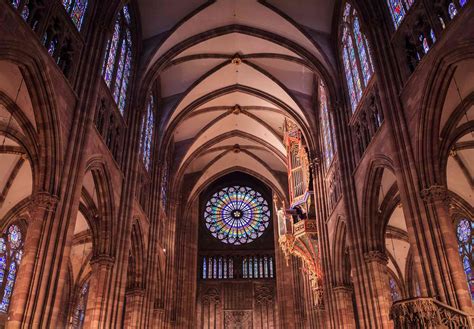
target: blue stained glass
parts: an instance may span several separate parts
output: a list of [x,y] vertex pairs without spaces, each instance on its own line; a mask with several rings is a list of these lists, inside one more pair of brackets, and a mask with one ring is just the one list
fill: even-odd
[[448,11],[451,19],[453,19],[457,14],[458,13],[456,7],[453,2],[451,2],[448,7]]
[[143,158],[143,162],[147,170],[150,170],[151,164],[151,154],[152,142],[154,123],[154,99],[152,95],[151,95],[148,102],[147,109],[142,121],[142,128],[141,149]]
[[248,264],[248,276],[249,278],[253,278],[253,258],[251,257],[249,257]]
[[120,37],[120,22],[118,19],[114,27],[114,32],[111,40],[109,40],[108,48],[108,52],[106,54],[104,65],[104,80],[110,88],[113,75],[113,73],[117,57],[117,50]]
[[18,8],[20,4],[20,0],[11,0],[11,2],[14,7],[18,9]]
[[350,19],[351,6],[350,3],[347,2],[344,9],[343,18],[345,22],[348,22]]
[[390,11],[395,27],[396,29],[399,26],[405,15],[406,14],[405,9],[402,3],[402,0],[387,0]]
[[114,92],[114,98],[116,103],[118,104],[120,97],[121,88],[122,84],[123,71],[125,64],[127,53],[127,48],[125,42],[123,42],[121,48],[120,54],[117,71],[115,80],[116,80]]
[[202,272],[203,270],[202,275],[203,279],[206,279],[207,277],[207,261],[205,256],[203,259],[203,268]]
[[213,260],[213,278],[216,279],[217,279],[217,260],[215,257]]
[[460,0],[459,2],[461,6],[463,6],[469,1],[467,0]]
[[209,257],[208,262],[208,279],[212,279],[212,257]]
[[223,263],[223,278],[226,279],[228,278],[227,271],[228,270],[227,263],[227,258],[224,258]]
[[325,158],[326,168],[329,168],[334,156],[333,131],[328,109],[326,89],[323,83],[321,81],[319,89],[320,104],[321,114],[321,128],[323,136],[324,152]]
[[86,0],[63,0],[63,5],[66,11],[69,15],[74,24],[78,30],[80,30],[82,25],[83,20],[87,9],[88,1]]
[[247,258],[244,258],[243,261],[243,266],[242,264],[243,272],[242,270],[243,274],[243,278],[247,278],[248,274],[247,273]]
[[269,262],[270,277],[272,278],[274,277],[273,268],[273,257],[270,257]]
[[233,266],[233,260],[231,257],[229,260],[229,278],[232,279],[233,279],[233,271],[234,273]]
[[357,98],[357,102],[359,102],[362,96],[362,86],[357,65],[357,63],[355,51],[351,38],[347,38],[347,43],[349,51],[349,59],[351,66],[352,74]]
[[357,106],[357,99],[353,83],[352,74],[350,67],[347,51],[347,47],[344,47],[343,52],[343,59],[346,78],[348,86],[351,103],[352,111],[354,112]]
[[128,5],[125,5],[123,8],[123,13],[127,24],[129,25],[131,22],[131,21]]
[[269,277],[268,264],[268,257],[266,256],[264,256],[264,277],[267,278]]
[[372,77],[373,71],[370,58],[369,60],[370,55],[366,49],[365,44],[365,39],[360,30],[360,26],[359,21],[356,16],[354,19],[354,33],[358,50],[360,60],[362,68],[362,72],[364,79],[364,84],[366,87],[371,77]]
[[0,284],[0,293],[1,299],[0,308],[0,312],[8,313],[8,309],[15,282],[18,266],[20,264],[22,253],[22,235],[18,225],[12,225],[7,230],[7,231],[0,240]]
[[28,4],[28,0],[25,5],[21,14],[22,18],[26,21],[28,20],[30,13],[29,7]]
[[390,288],[391,296],[393,302],[400,300],[401,298],[398,286],[395,280],[391,277],[389,280],[389,284]]
[[474,301],[474,275],[472,269],[474,259],[473,250],[474,237],[473,233],[474,229],[474,222],[467,219],[463,219],[458,222],[456,229],[457,236],[459,247],[459,251],[463,265],[469,289],[471,293],[471,297]]
[[257,257],[254,257],[254,264],[253,262],[254,266],[254,278],[258,278],[259,274],[258,276],[258,261]]
[[120,110],[122,114],[124,113],[126,104],[126,100],[128,85],[131,69],[131,52],[130,48],[127,52],[127,58],[126,56],[125,66],[123,70],[123,79],[121,88],[120,97],[118,105]]

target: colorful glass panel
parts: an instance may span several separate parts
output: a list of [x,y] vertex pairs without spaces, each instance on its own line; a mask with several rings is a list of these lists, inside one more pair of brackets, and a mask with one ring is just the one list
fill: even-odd
[[449,14],[451,19],[453,19],[457,14],[458,13],[456,7],[453,2],[451,2],[448,7],[448,12]]
[[132,40],[130,28],[130,17],[128,7],[124,6],[117,18],[112,39],[108,41],[106,56],[104,61],[103,76],[105,81],[110,89],[112,90],[115,101],[122,116],[125,112],[127,95],[132,63]]
[[16,278],[18,267],[21,261],[23,251],[22,250],[23,245],[22,234],[18,226],[16,225],[11,225],[0,239],[0,299],[1,297],[0,306],[0,312],[7,313]]
[[18,8],[20,4],[20,0],[11,0],[12,5],[16,8]]
[[360,30],[360,26],[359,21],[355,16],[353,26],[354,34],[357,46],[359,57],[361,65],[362,74],[364,79],[364,84],[366,87],[371,77],[372,77],[373,71],[370,58],[369,60],[370,55],[367,50],[365,44],[365,39]]
[[323,83],[321,81],[319,89],[320,104],[321,116],[321,126],[323,142],[325,160],[326,168],[329,168],[334,156],[334,148],[333,139],[334,141],[333,135],[332,124],[328,110],[328,105],[327,100],[326,89]]
[[141,144],[142,158],[146,169],[150,171],[151,163],[151,154],[152,142],[154,123],[154,99],[152,95],[150,95],[147,106],[147,109],[142,121],[142,135]]
[[474,247],[474,222],[467,219],[461,219],[458,223],[456,230],[459,247],[459,251],[463,265],[469,289],[471,293],[471,297],[474,301],[474,274],[472,270],[474,262],[473,245]]
[[273,270],[273,257],[270,257],[269,262],[270,277],[272,278],[274,277]]
[[241,186],[232,186],[223,188],[223,189],[213,194],[206,204],[204,215],[205,225],[212,235],[224,243],[238,245],[249,243],[261,236],[269,225],[270,221],[270,211],[268,203],[260,193],[249,187]]
[[79,329],[83,327],[86,311],[87,303],[89,288],[89,283],[87,282],[82,285],[79,295],[79,297],[75,306],[74,311],[72,317],[72,321],[71,328],[75,329]]
[[351,104],[352,111],[354,112],[356,108],[358,103],[353,82],[352,73],[351,71],[346,47],[344,47],[343,52],[343,58],[345,73],[346,78],[349,91],[349,93]]
[[460,0],[459,2],[462,7],[469,1],[467,0]]
[[83,20],[87,9],[88,1],[89,0],[63,0],[63,5],[66,11],[69,15],[74,24],[79,31],[81,29]]
[[203,279],[206,279],[207,277],[207,261],[205,256],[203,259],[202,271],[202,275]]
[[400,290],[394,278],[390,277],[389,282],[391,297],[392,301],[395,302],[401,299]]
[[231,257],[229,260],[229,278],[232,279],[233,279],[233,271],[234,273],[233,266],[233,260]]
[[402,3],[402,0],[387,0],[389,9],[390,11],[395,28],[398,28],[405,15],[406,14],[405,9]]

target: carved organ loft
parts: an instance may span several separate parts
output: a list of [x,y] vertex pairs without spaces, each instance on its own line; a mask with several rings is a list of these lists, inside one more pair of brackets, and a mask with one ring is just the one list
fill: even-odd
[[0,328],[263,328],[472,328],[474,324],[474,0],[179,0],[0,0]]

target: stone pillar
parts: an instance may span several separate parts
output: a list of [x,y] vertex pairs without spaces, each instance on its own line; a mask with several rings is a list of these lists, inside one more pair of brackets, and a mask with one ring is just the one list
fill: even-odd
[[342,285],[344,286],[337,286],[332,289],[336,306],[337,317],[339,321],[338,325],[341,328],[354,329],[356,328],[354,312],[353,301],[352,295],[354,290],[351,287]]
[[84,328],[89,328],[94,329],[101,328],[105,325],[104,321],[106,316],[107,308],[107,296],[110,285],[110,280],[114,263],[114,259],[107,255],[101,255],[99,256],[95,256],[91,261],[92,272],[89,285],[89,294],[87,304],[84,324]]
[[369,280],[368,284],[371,288],[369,299],[372,305],[370,305],[374,312],[375,316],[371,325],[377,328],[393,328],[393,323],[390,319],[389,316],[391,305],[390,297],[389,280],[387,271],[388,257],[382,251],[371,251],[364,254],[364,258],[366,263],[367,273]]
[[153,311],[153,324],[152,328],[160,329],[164,328],[164,316],[165,312],[164,308],[155,308]]
[[429,282],[427,284],[430,288],[432,297],[436,298],[447,304],[460,309],[465,312],[473,314],[471,297],[468,288],[466,276],[461,261],[458,250],[458,244],[448,207],[449,203],[449,197],[448,192],[444,186],[434,185],[421,191],[420,195],[426,205],[428,225],[430,234],[424,231],[419,233],[426,239],[428,243],[424,245],[427,250],[425,252],[430,256],[425,260],[424,267],[424,273],[429,272],[430,275],[425,275]]
[[40,192],[33,196],[31,204],[28,211],[30,216],[29,217],[28,226],[24,243],[23,256],[19,267],[13,292],[10,304],[6,328],[19,328],[23,326],[28,326],[31,319],[30,315],[26,314],[26,309],[29,299],[35,298],[35,293],[43,293],[40,291],[35,291],[33,286],[35,265],[39,260],[40,247],[43,229],[43,225],[49,218],[53,218],[58,199],[47,192]]
[[133,289],[126,292],[126,304],[124,327],[131,329],[140,328],[142,327],[141,320],[142,313],[143,309],[145,292],[144,289]]

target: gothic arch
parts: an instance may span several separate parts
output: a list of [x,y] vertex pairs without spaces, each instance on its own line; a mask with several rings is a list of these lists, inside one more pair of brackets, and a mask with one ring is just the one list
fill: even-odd
[[[31,55],[36,53],[37,49],[29,44],[19,44],[15,42],[2,40],[0,43],[0,60],[5,60],[18,66],[19,67],[29,94],[33,106],[36,125],[42,128],[37,130],[36,136],[37,145],[41,145],[35,154],[31,148],[28,150],[38,157],[38,166],[43,169],[38,171],[38,176],[33,191],[48,191],[55,196],[59,183],[59,176],[60,166],[58,165],[62,158],[61,152],[63,151],[61,136],[59,132],[56,99],[52,82],[45,64],[39,57]],[[31,126],[26,125],[25,118],[20,116],[19,119],[23,126],[25,124],[30,135],[32,133]]]
[[[444,177],[442,174],[443,167],[439,167],[440,163],[440,158],[443,162],[439,139],[440,135],[443,130],[441,126],[441,118],[449,87],[456,72],[457,65],[464,61],[474,59],[474,44],[465,42],[445,51],[442,55],[438,57],[431,71],[425,88],[423,94],[421,113],[418,130],[419,128],[421,138],[415,148],[418,156],[421,161],[420,167],[425,169],[420,172],[423,186],[429,186],[438,184],[443,181]],[[469,100],[472,97],[468,96]]]
[[113,221],[115,217],[115,205],[113,191],[111,184],[110,174],[104,161],[100,157],[90,159],[86,166],[86,175],[90,172],[94,185],[95,193],[97,193],[97,203],[96,207],[98,211],[97,216],[97,223],[93,226],[97,228],[98,243],[94,249],[94,256],[103,255],[114,256],[117,241],[113,238],[114,234],[114,228]]

